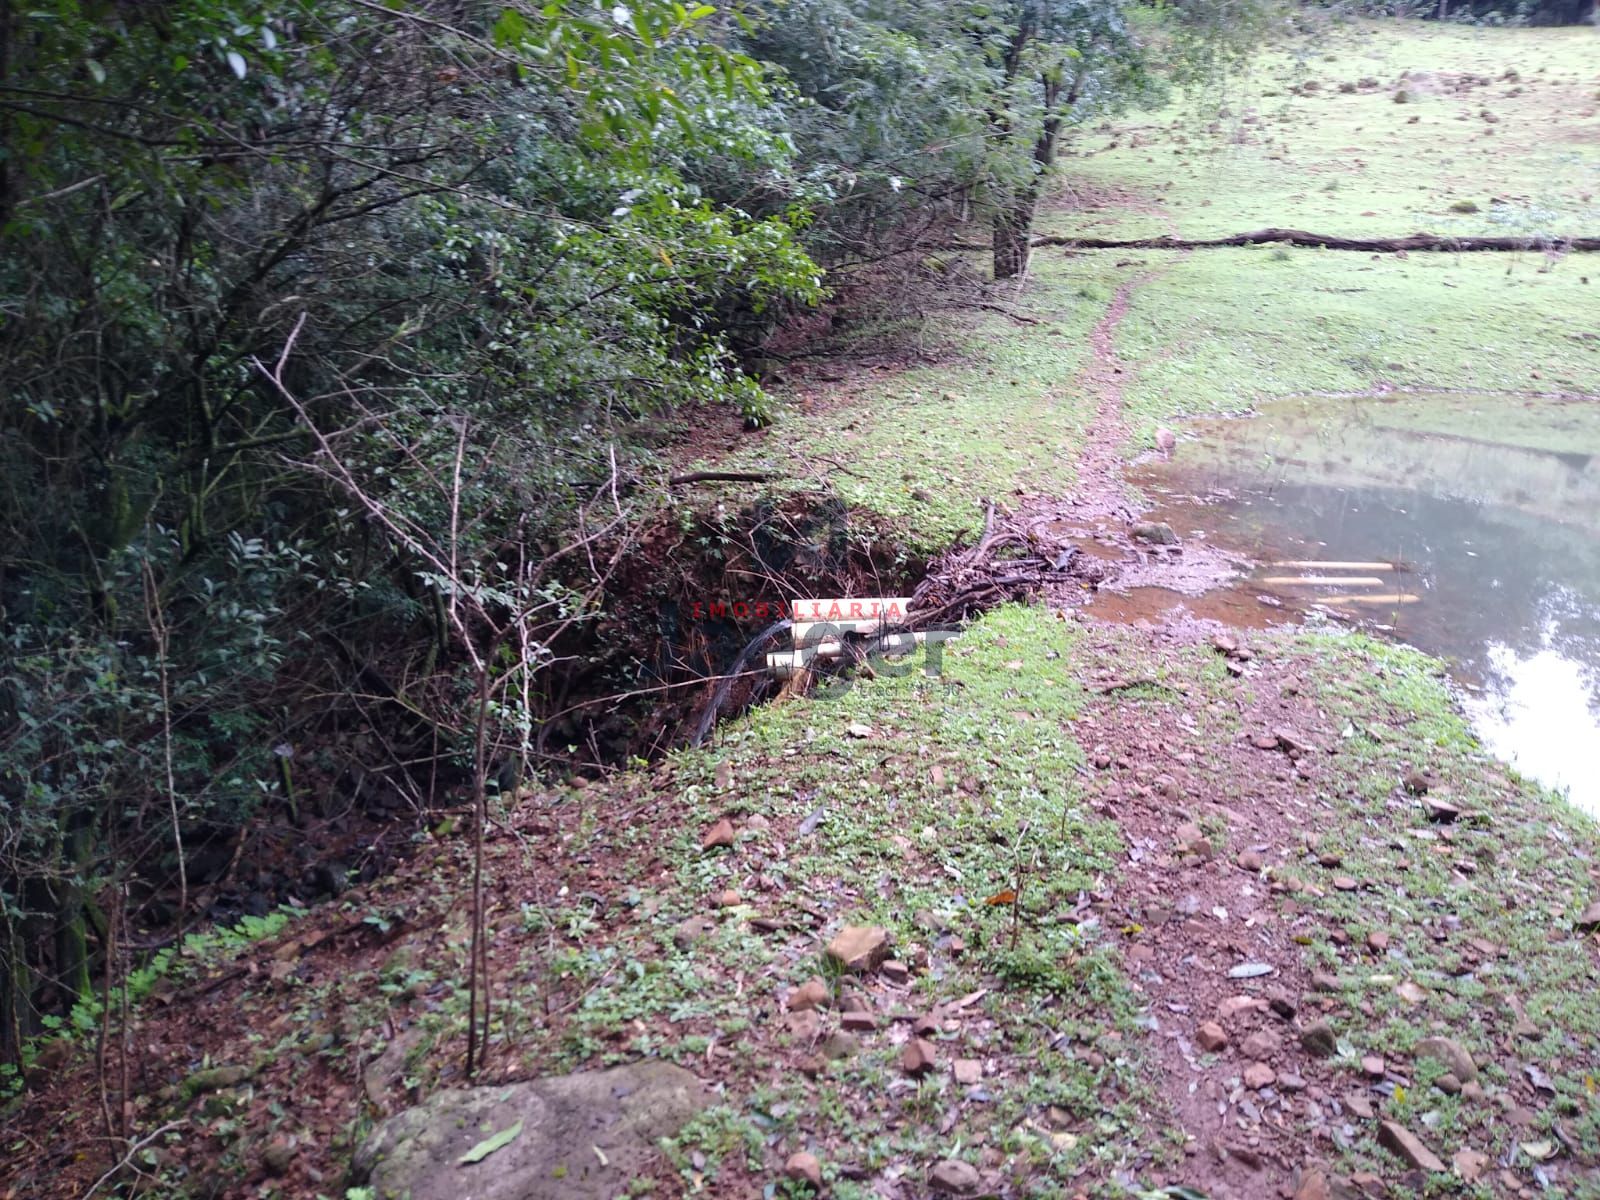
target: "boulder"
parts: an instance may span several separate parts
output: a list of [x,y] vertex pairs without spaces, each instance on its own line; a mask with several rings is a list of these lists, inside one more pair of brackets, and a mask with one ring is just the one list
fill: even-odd
[[[583,1072],[505,1085],[445,1090],[381,1123],[357,1150],[350,1169],[353,1184],[369,1186],[376,1196],[405,1196],[413,1200],[607,1200],[627,1190],[630,1180],[649,1169],[659,1138],[675,1136],[713,1097],[697,1076],[673,1064],[649,1060],[608,1070]],[[519,1130],[491,1152],[468,1164],[461,1160],[487,1140],[515,1129]]]
[[1469,1052],[1458,1043],[1448,1037],[1434,1036],[1423,1039],[1416,1045],[1415,1054],[1418,1058],[1432,1058],[1444,1065],[1448,1074],[1453,1075],[1461,1085],[1475,1081],[1478,1077],[1477,1067]]

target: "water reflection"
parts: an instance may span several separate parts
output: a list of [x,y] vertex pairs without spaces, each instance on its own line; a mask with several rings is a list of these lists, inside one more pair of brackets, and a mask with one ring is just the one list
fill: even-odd
[[[1359,401],[1315,399],[1282,402],[1247,420],[1196,422],[1172,462],[1151,467],[1139,482],[1169,500],[1167,518],[1198,526],[1262,559],[1393,564],[1371,584],[1292,584],[1297,593],[1391,629],[1409,642],[1453,660],[1465,678],[1483,688],[1469,706],[1486,744],[1526,772],[1600,812],[1600,406],[1574,401],[1430,394]],[[1306,571],[1301,576],[1372,577],[1372,571]],[[1268,567],[1262,574],[1283,576],[1284,567]]]

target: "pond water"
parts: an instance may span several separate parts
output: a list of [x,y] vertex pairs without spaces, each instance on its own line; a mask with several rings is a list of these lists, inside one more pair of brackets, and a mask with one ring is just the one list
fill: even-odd
[[1592,812],[1600,812],[1600,400],[1480,394],[1391,394],[1357,398],[1310,397],[1271,403],[1251,418],[1192,421],[1170,461],[1149,464],[1133,476],[1180,533],[1198,531],[1261,562],[1252,582],[1263,589],[1369,624],[1453,662],[1479,735],[1494,752]]

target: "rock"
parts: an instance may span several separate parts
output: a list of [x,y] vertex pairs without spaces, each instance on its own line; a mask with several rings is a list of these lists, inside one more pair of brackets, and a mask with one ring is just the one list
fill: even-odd
[[1418,1137],[1394,1121],[1381,1121],[1379,1128],[1378,1143],[1414,1168],[1430,1172],[1442,1172],[1446,1169],[1443,1163]]
[[[374,1196],[403,1195],[412,1200],[505,1200],[611,1200],[635,1178],[649,1175],[658,1157],[657,1139],[675,1136],[693,1116],[711,1104],[713,1096],[699,1079],[683,1068],[655,1059],[621,1067],[484,1087],[440,1090],[421,1104],[383,1122],[360,1144],[351,1164],[351,1183],[369,1186]],[[460,1160],[482,1140],[520,1125],[519,1133],[479,1162],[465,1165]]]
[[1294,996],[1281,989],[1274,989],[1268,993],[1268,1000],[1269,1006],[1274,1013],[1285,1020],[1293,1019],[1298,1010],[1298,1003]]
[[841,1026],[844,1030],[856,1032],[869,1032],[877,1029],[877,1020],[874,1014],[868,1011],[857,1010],[843,1012],[840,1020]]
[[1431,785],[1429,777],[1422,771],[1414,769],[1404,775],[1402,782],[1405,791],[1414,796],[1424,796],[1429,792]]
[[1146,522],[1134,525],[1131,530],[1132,537],[1136,540],[1158,545],[1177,545],[1181,540],[1169,524],[1157,522]]
[[1314,992],[1326,994],[1336,994],[1344,990],[1344,981],[1337,976],[1324,972],[1317,972],[1312,975],[1311,985]]
[[880,969],[882,976],[891,983],[903,984],[909,981],[911,970],[905,963],[893,959],[884,961]]
[[1300,1092],[1306,1090],[1307,1084],[1304,1078],[1294,1073],[1283,1073],[1278,1076],[1277,1085],[1280,1090],[1291,1093]]
[[1241,1043],[1240,1051],[1244,1056],[1255,1059],[1266,1060],[1275,1057],[1281,1049],[1281,1042],[1277,1035],[1265,1030],[1260,1030],[1250,1035]]
[[1362,1070],[1369,1077],[1375,1079],[1382,1079],[1387,1073],[1387,1065],[1383,1057],[1378,1055],[1364,1055],[1361,1060]]
[[853,1057],[860,1052],[860,1040],[849,1032],[834,1032],[819,1047],[822,1057],[832,1061],[839,1061]]
[[267,1174],[273,1177],[281,1177],[287,1174],[293,1162],[294,1152],[286,1141],[275,1140],[264,1148],[261,1154],[262,1165]]
[[1249,1065],[1243,1073],[1243,1080],[1246,1086],[1257,1091],[1270,1086],[1276,1081],[1276,1074],[1271,1067],[1264,1063],[1256,1062]]
[[1429,796],[1424,799],[1424,805],[1429,821],[1439,824],[1450,824],[1456,822],[1461,815],[1462,809],[1439,796]]
[[1154,436],[1155,447],[1163,454],[1169,456],[1177,444],[1177,437],[1173,430],[1163,426],[1157,429]]
[[937,1163],[929,1174],[929,1186],[936,1192],[951,1195],[970,1195],[976,1192],[980,1183],[980,1175],[976,1168],[960,1160],[949,1159]]
[[1300,1042],[1306,1052],[1315,1056],[1326,1058],[1334,1056],[1337,1052],[1337,1039],[1333,1029],[1326,1019],[1318,1019],[1303,1029],[1300,1034]]
[[1487,1093],[1478,1081],[1464,1083],[1460,1093],[1463,1100],[1479,1103],[1486,1099]]
[[735,889],[730,888],[717,893],[713,898],[714,907],[727,908],[738,906],[742,901],[741,894]]
[[1334,878],[1333,885],[1337,890],[1349,892],[1357,890],[1359,886],[1358,881],[1351,877],[1342,875]]
[[1238,855],[1236,860],[1237,864],[1241,869],[1251,873],[1259,873],[1265,866],[1265,859],[1260,853],[1253,850],[1245,850]]
[[1447,1073],[1435,1080],[1435,1086],[1442,1092],[1448,1095],[1458,1095],[1463,1087],[1461,1081],[1453,1074]]
[[236,1087],[248,1080],[253,1073],[249,1067],[241,1065],[221,1065],[194,1073],[184,1080],[181,1088],[185,1099],[211,1092]]
[[692,916],[674,926],[671,936],[674,946],[681,951],[685,951],[712,931],[716,926],[705,916]]
[[829,991],[825,982],[820,978],[813,978],[790,992],[785,1005],[790,1011],[800,1011],[813,1009],[825,1006],[829,998]]
[[1456,1175],[1467,1183],[1474,1183],[1479,1179],[1489,1164],[1490,1160],[1489,1156],[1476,1150],[1464,1147],[1456,1152],[1451,1163]]
[[915,1077],[919,1077],[928,1073],[937,1066],[938,1052],[933,1043],[923,1038],[915,1037],[906,1043],[900,1057],[900,1067],[905,1074]]
[[1262,1001],[1257,997],[1245,995],[1235,995],[1225,999],[1218,1005],[1218,1012],[1219,1020],[1229,1021],[1243,1014],[1259,1010],[1262,1006]]
[[1375,1116],[1375,1110],[1368,1096],[1359,1092],[1354,1092],[1344,1097],[1344,1104],[1351,1112],[1361,1119],[1370,1120]]
[[953,1075],[957,1083],[964,1086],[972,1086],[981,1082],[983,1075],[982,1065],[980,1061],[975,1059],[956,1059],[953,1065]]
[[1354,1200],[1355,1194],[1354,1188],[1341,1177],[1328,1175],[1322,1168],[1309,1168],[1301,1173],[1299,1181],[1293,1194],[1293,1200]]
[[828,943],[826,954],[846,970],[860,974],[870,972],[889,956],[889,940],[886,930],[880,927],[856,926],[846,926]]
[[1596,900],[1589,905],[1584,912],[1577,920],[1576,925],[1577,929],[1582,932],[1593,932],[1600,931],[1600,900]]
[[1206,1022],[1199,1026],[1196,1035],[1196,1041],[1202,1050],[1213,1053],[1220,1051],[1228,1045],[1228,1036],[1221,1026],[1215,1022]]
[[712,825],[702,838],[701,847],[705,850],[721,847],[728,847],[734,844],[736,837],[735,829],[730,819],[723,817]]
[[1431,1058],[1440,1062],[1462,1085],[1478,1080],[1478,1072],[1474,1061],[1469,1052],[1458,1043],[1447,1037],[1435,1036],[1426,1038],[1418,1043],[1414,1053],[1418,1058]]
[[728,790],[733,784],[733,770],[731,762],[723,760],[718,762],[715,768],[714,777],[715,786],[720,790]]
[[808,1043],[821,1034],[821,1018],[815,1010],[805,1009],[798,1011],[793,1011],[785,1014],[784,1022],[789,1032],[799,1039]]
[[809,1186],[812,1191],[820,1191],[822,1186],[821,1163],[815,1154],[801,1150],[789,1156],[784,1167],[784,1177],[792,1181]]
[[1366,943],[1369,949],[1380,954],[1386,952],[1390,944],[1390,936],[1384,931],[1371,931],[1366,938]]

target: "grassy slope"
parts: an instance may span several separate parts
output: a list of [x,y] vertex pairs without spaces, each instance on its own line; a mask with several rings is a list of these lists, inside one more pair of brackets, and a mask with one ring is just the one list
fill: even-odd
[[[1053,223],[1055,230],[1128,237],[1169,233],[1168,213],[1188,236],[1219,236],[1277,224],[1348,236],[1400,235],[1423,229],[1446,234],[1591,232],[1600,221],[1600,77],[1593,29],[1496,30],[1364,22],[1330,26],[1307,52],[1264,57],[1250,73],[1190,108],[1181,105],[1082,134],[1067,165],[1070,185],[1090,197],[1108,194],[1137,200]],[[1458,93],[1451,84],[1465,74],[1493,81]],[[1452,211],[1466,201],[1478,206],[1477,214]],[[1310,82],[1317,88],[1309,94],[1291,90]],[[1348,94],[1338,88],[1373,81]],[[1411,102],[1395,103],[1402,89]]]

